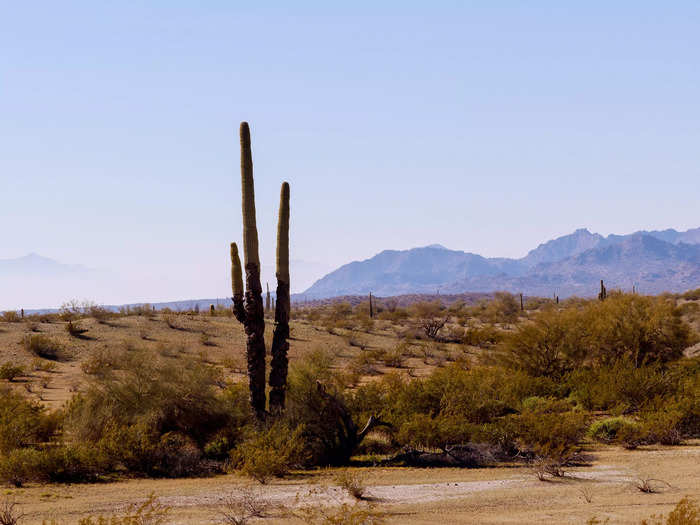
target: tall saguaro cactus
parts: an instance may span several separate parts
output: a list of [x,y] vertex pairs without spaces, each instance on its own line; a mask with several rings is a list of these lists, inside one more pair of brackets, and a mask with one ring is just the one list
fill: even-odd
[[[266,417],[266,350],[264,336],[265,325],[264,316],[273,303],[268,284],[265,308],[263,304],[258,247],[252,159],[249,126],[243,121],[240,128],[243,232],[245,282],[245,293],[243,284],[242,267],[236,243],[231,244],[233,311],[236,318],[243,324],[247,339],[246,349],[251,407],[260,421]],[[288,365],[290,296],[289,257],[289,183],[283,182],[281,191],[277,241],[277,291],[275,303],[275,325],[271,350],[272,356],[270,378],[270,411],[277,414],[284,409],[287,381]]]
[[287,354],[289,346],[290,285],[289,262],[289,222],[290,210],[289,206],[290,194],[289,184],[285,182],[281,186],[278,224],[276,262],[277,289],[276,294],[275,317],[275,325],[271,350],[272,357],[269,383],[271,388],[269,404],[271,412],[279,412],[284,409],[286,393],[286,381],[288,369],[288,361]]
[[264,316],[258,247],[252,158],[249,125],[242,121],[240,128],[242,205],[245,284],[245,295],[243,289],[240,261],[236,244],[231,244],[233,297],[235,316],[243,324],[247,339],[246,352],[251,406],[259,420],[264,418],[266,405],[265,380],[265,361]]

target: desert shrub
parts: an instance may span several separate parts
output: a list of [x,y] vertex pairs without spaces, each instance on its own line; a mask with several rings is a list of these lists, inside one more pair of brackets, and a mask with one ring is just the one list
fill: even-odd
[[344,503],[337,505],[329,505],[325,502],[311,505],[304,505],[294,510],[290,510],[290,515],[302,522],[312,525],[380,525],[385,523],[385,514],[377,510],[371,505],[364,502],[356,502],[352,504]]
[[666,298],[617,293],[610,295],[606,301],[590,301],[582,307],[572,307],[564,309],[545,309],[536,314],[531,321],[520,324],[499,347],[496,355],[500,362],[511,368],[524,370],[532,375],[546,375],[559,377],[583,365],[610,365],[620,361],[627,361],[638,367],[651,363],[664,363],[680,358],[684,349],[694,341],[690,327],[683,321],[677,308]]
[[489,324],[478,326],[468,323],[467,327],[463,334],[462,343],[468,345],[483,348],[487,348],[496,344],[502,341],[504,332],[503,332],[494,326]]
[[15,311],[5,311],[0,314],[0,321],[10,323],[16,323],[21,321],[21,316]]
[[514,332],[507,334],[495,353],[497,361],[512,369],[521,370],[533,376],[542,376],[559,377],[583,364],[588,352],[585,338],[586,324],[577,310],[546,310],[536,314],[532,322],[526,322],[518,325]]
[[482,319],[492,323],[512,323],[517,320],[520,310],[519,299],[507,292],[496,292],[493,299],[487,303],[481,314]]
[[40,449],[30,448],[23,448],[15,449],[0,459],[0,480],[4,481],[18,487],[28,482],[51,482],[64,483],[93,482],[97,480],[105,468],[105,463],[96,450],[82,446],[53,446]]
[[695,288],[697,289],[687,291],[681,295],[682,298],[687,300],[692,301],[700,300],[700,288]]
[[101,376],[105,376],[118,368],[121,355],[120,353],[112,349],[101,349],[96,351],[90,356],[81,362],[81,369],[86,375]]
[[414,303],[407,309],[412,317],[420,319],[430,319],[440,317],[444,317],[443,312],[445,309],[444,305],[438,300],[428,302],[424,301]]
[[75,323],[71,320],[69,320],[65,327],[66,332],[72,337],[76,337],[78,338],[82,336],[89,330],[82,328],[76,321]]
[[242,430],[249,420],[248,403],[240,394],[240,386],[220,392],[220,371],[199,361],[182,359],[175,364],[140,351],[124,352],[119,360],[120,370],[93,377],[85,392],[74,397],[68,407],[67,420],[72,433],[82,442],[91,443],[115,464],[121,464],[131,471],[171,477],[194,474],[204,446],[214,438],[225,438],[232,448],[242,434]]
[[589,428],[587,434],[592,439],[605,443],[611,443],[617,441],[619,436],[625,436],[629,435],[628,427],[638,427],[639,425],[634,421],[628,418],[619,416],[617,417],[612,417],[599,420],[592,423]]
[[23,340],[24,347],[30,352],[39,357],[55,361],[65,360],[66,356],[64,349],[59,343],[44,335],[40,334],[36,334],[34,335],[27,335]]
[[438,416],[434,418],[426,414],[416,414],[402,423],[395,435],[396,442],[402,446],[406,445],[420,449],[436,449],[445,450],[451,445],[469,443],[477,431],[477,426],[468,422],[445,416]]
[[49,413],[44,406],[39,403],[29,400],[8,388],[0,388],[0,454],[6,454],[15,449],[45,442],[53,438],[59,430],[61,422],[61,413]]
[[599,361],[605,363],[614,362],[622,358],[630,359],[637,367],[650,362],[667,362],[681,357],[684,349],[692,343],[694,339],[690,327],[682,320],[680,312],[670,298],[645,296],[630,294],[613,294],[605,301],[592,301],[584,312],[591,334],[589,339],[593,352]]
[[343,489],[350,495],[356,499],[363,499],[366,489],[366,476],[361,471],[357,470],[344,469],[338,472],[334,477],[334,482]]
[[454,364],[435,371],[429,377],[406,381],[395,375],[389,374],[380,380],[358,387],[348,398],[348,404],[360,420],[372,413],[381,413],[383,418],[393,424],[395,444],[426,448],[443,449],[449,445],[471,442],[482,442],[491,444],[505,452],[513,452],[518,429],[513,420],[506,416],[520,412],[524,400],[533,396],[548,396],[556,392],[557,386],[550,378],[533,378],[522,372],[514,372],[498,368],[482,367],[466,370]]
[[683,435],[681,428],[681,422],[683,418],[683,413],[679,410],[672,407],[666,407],[657,411],[642,413],[640,422],[642,429],[643,440],[647,443],[658,443],[666,445],[678,445],[682,443]]
[[626,413],[636,411],[645,403],[657,396],[669,394],[675,390],[677,384],[667,370],[660,365],[656,364],[637,368],[628,360],[621,360],[610,364],[597,367],[582,368],[571,373],[566,380],[571,389],[571,397],[587,410],[613,410],[619,413]]
[[653,516],[648,520],[643,520],[640,525],[700,525],[700,506],[692,499],[686,496],[680,500],[673,510],[669,514],[665,521],[662,516]]
[[700,303],[696,302],[687,302],[678,306],[679,311],[682,316],[686,316],[688,317],[695,318],[700,311]]
[[0,379],[4,379],[11,382],[17,377],[21,376],[24,372],[24,367],[15,364],[11,362],[4,362],[0,367]]
[[292,428],[281,422],[276,422],[267,428],[252,432],[251,436],[232,451],[231,457],[233,466],[239,469],[243,474],[252,478],[263,484],[275,477],[283,477],[293,468],[303,465],[305,461],[305,444],[302,436],[304,427],[300,426]]
[[521,414],[515,417],[518,427],[518,439],[524,449],[529,450],[538,456],[563,465],[572,458],[578,447],[579,442],[585,434],[587,428],[586,415],[582,413],[571,411],[565,411],[565,406],[559,400],[540,400],[536,403],[523,410]]
[[239,488],[234,491],[223,499],[219,512],[222,522],[226,525],[245,525],[253,518],[263,518],[273,505],[269,500],[265,498],[261,491],[250,488]]
[[382,360],[385,366],[389,367],[398,368],[403,368],[405,360],[404,353],[404,349],[400,345],[389,350],[383,355]]
[[362,351],[354,357],[349,365],[350,370],[360,376],[375,375],[379,373],[376,367],[376,359],[372,353],[366,351]]

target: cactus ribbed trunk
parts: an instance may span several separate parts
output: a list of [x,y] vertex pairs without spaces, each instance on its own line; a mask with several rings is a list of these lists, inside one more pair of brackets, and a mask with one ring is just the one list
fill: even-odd
[[278,413],[284,410],[287,384],[289,337],[290,293],[289,260],[289,205],[290,191],[288,182],[284,182],[281,188],[279,214],[278,221],[276,275],[277,279],[277,285],[275,315],[275,325],[271,350],[272,357],[269,383],[271,388],[269,404],[271,412]]
[[[252,158],[249,125],[242,121],[240,128],[242,205],[245,283],[245,301],[243,307],[244,317],[243,322],[247,340],[246,352],[251,406],[258,419],[264,419],[266,406],[265,379],[265,361],[264,316],[258,247]],[[234,311],[236,308],[236,292],[234,288]]]

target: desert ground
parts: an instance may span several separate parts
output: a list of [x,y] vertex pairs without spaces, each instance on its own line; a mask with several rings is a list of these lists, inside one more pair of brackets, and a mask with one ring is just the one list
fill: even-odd
[[[354,498],[336,482],[337,474],[349,470],[333,468],[294,470],[282,479],[274,479],[263,485],[237,473],[180,479],[147,479],[115,477],[93,484],[60,484],[28,483],[20,487],[5,486],[1,492],[27,515],[21,523],[71,524],[89,516],[114,516],[153,493],[159,504],[170,507],[166,523],[190,524],[223,523],[227,501],[244,493],[265,505],[261,517],[251,517],[250,522],[289,523],[300,522],[337,523],[323,519],[324,508],[371,512],[371,517],[357,523],[541,523],[638,523],[654,515],[667,515],[684,496],[700,496],[700,439],[687,439],[680,446],[644,445],[630,451],[617,444],[604,445],[587,439],[581,444],[586,466],[567,467],[563,475],[540,480],[526,463],[501,464],[487,468],[427,468],[370,466],[365,458],[355,458],[349,469],[363,485],[362,497]],[[5,384],[51,409],[58,409],[86,386],[89,365],[109,354],[137,347],[174,362],[187,356],[221,369],[225,382],[245,381],[245,339],[241,325],[226,312],[155,312],[145,309],[120,315],[76,315],[71,323],[85,332],[71,335],[66,328],[69,315],[29,316],[0,323],[0,362],[13,362],[25,371]],[[333,355],[333,368],[341,374],[354,370],[356,384],[365,384],[393,372],[409,381],[456,362],[477,360],[482,348],[455,342],[429,343],[417,334],[412,319],[376,319],[367,325],[338,322],[339,315],[324,316],[323,311],[343,309],[331,304],[296,311],[291,322],[290,363],[319,350]],[[59,343],[63,357],[53,360],[38,359],[25,344],[25,339],[39,333]],[[369,370],[356,366],[358,354],[373,350],[378,357]],[[697,308],[685,308],[689,324],[698,331]],[[400,362],[385,357],[403,344]],[[445,332],[459,329],[458,320],[449,318]],[[687,356],[697,355],[697,345],[685,351]],[[652,486],[649,493],[639,489],[645,481]],[[271,338],[272,324],[268,318],[266,336]],[[513,328],[506,322],[500,328],[507,331]]]

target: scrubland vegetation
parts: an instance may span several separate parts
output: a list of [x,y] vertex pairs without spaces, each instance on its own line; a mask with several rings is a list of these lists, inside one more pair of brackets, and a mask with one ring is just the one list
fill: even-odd
[[[292,308],[291,353],[286,409],[281,416],[260,422],[249,407],[242,332],[227,308],[207,312],[154,312],[149,308],[105,315],[86,308],[17,320],[6,314],[0,339],[4,349],[0,390],[0,480],[12,488],[41,483],[86,483],[135,477],[188,477],[240,473],[264,484],[302,470],[328,466],[419,466],[478,467],[505,465],[531,469],[539,479],[557,479],[574,467],[591,464],[593,443],[633,450],[654,445],[678,445],[700,437],[700,358],[697,351],[699,319],[695,291],[681,296],[650,297],[612,292],[605,301],[572,299],[560,302],[528,299],[522,312],[517,299],[505,293],[475,305],[419,302],[402,309],[377,299],[371,319],[367,303]],[[361,484],[347,476],[340,484],[361,495]],[[60,383],[60,402],[47,399],[53,382]],[[66,327],[69,323],[84,330],[77,339]],[[436,320],[442,325],[434,332],[425,328]]]
[[[277,480],[329,467],[400,468],[435,467],[528,469],[539,482],[564,479],[571,470],[592,465],[591,445],[614,446],[630,450],[654,445],[675,446],[700,437],[700,358],[697,351],[699,314],[697,290],[680,296],[654,297],[607,291],[602,282],[599,300],[522,298],[501,292],[480,303],[416,301],[406,307],[370,296],[366,302],[334,302],[317,307],[290,305],[289,248],[290,187],[281,185],[277,237],[275,311],[269,291],[263,306],[249,126],[244,121],[240,127],[243,229],[243,263],[236,243],[231,244],[232,307],[187,312],[155,311],[148,305],[115,313],[93,304],[67,303],[58,314],[35,316],[5,312],[2,317],[0,344],[5,345],[0,373],[0,481],[18,490],[33,484],[81,484],[128,479],[210,477],[227,473],[242,476],[268,486]],[[392,516],[369,502],[363,475],[342,469],[331,482],[342,491],[317,490],[286,504],[283,517],[309,523],[348,524],[378,523]],[[123,516],[85,516],[83,525],[166,523],[168,508],[152,496]],[[265,515],[255,496],[215,501],[223,522],[238,524]],[[697,507],[684,498],[665,523],[697,523]],[[635,486],[643,494],[657,493],[655,477],[639,477]],[[0,525],[16,523],[13,501]],[[582,493],[589,504],[593,499],[587,488]]]

